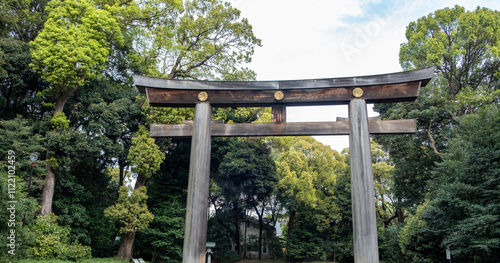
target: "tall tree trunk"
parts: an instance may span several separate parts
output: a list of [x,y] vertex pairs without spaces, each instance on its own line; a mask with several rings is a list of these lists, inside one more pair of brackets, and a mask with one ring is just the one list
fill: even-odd
[[120,164],[119,171],[119,187],[123,186],[124,182],[124,166],[123,168]]
[[237,201],[233,201],[234,214],[235,218],[235,227],[236,231],[235,236],[237,248],[237,252],[240,257],[242,256],[241,242],[240,235],[241,235],[240,230],[238,214],[238,209],[239,207]]
[[247,237],[247,233],[249,221],[247,212],[245,212],[244,229],[244,236],[243,234],[244,240],[243,238],[244,245],[243,250],[244,258],[247,258],[248,252]]
[[290,214],[288,224],[288,229],[287,234],[289,238],[291,234],[294,226],[295,222],[296,211],[294,209]]
[[259,248],[258,255],[258,259],[261,260],[262,258],[262,239],[263,225],[264,227],[262,215],[259,215],[259,242],[258,246]]
[[135,184],[134,189],[137,189],[141,187],[146,185],[147,181],[147,177],[141,174],[138,174],[137,179]]
[[259,223],[259,228],[258,245],[258,259],[261,260],[262,258],[262,236],[264,224],[263,217],[265,207],[266,206],[262,205],[262,209],[259,213],[258,207],[256,205],[254,208],[256,213],[258,217]]
[[55,105],[54,115],[57,113],[63,112],[63,109],[65,105],[68,100],[72,95],[78,88],[78,86],[73,88],[72,88],[61,94],[59,94],[59,96]]
[[56,177],[55,173],[53,169],[50,165],[51,164],[45,164],[45,166],[47,173],[45,177],[45,180],[43,188],[41,204],[41,210],[40,212],[42,216],[46,216],[49,215],[52,211],[52,204],[54,192]]
[[[49,215],[52,211],[52,205],[55,186],[56,180],[56,174],[52,166],[48,163],[45,165],[47,172],[44,183],[42,192],[41,209],[41,215],[45,216]],[[54,117],[58,113],[63,112],[64,105],[70,97],[76,90],[79,87],[76,87],[63,94],[59,97],[56,103],[54,113]],[[52,156],[48,153],[52,150],[47,146],[46,156],[46,160],[49,160]]]
[[121,238],[121,242],[117,256],[117,258],[124,259],[131,259],[133,256],[133,246],[135,238],[135,232],[128,232],[123,234]]

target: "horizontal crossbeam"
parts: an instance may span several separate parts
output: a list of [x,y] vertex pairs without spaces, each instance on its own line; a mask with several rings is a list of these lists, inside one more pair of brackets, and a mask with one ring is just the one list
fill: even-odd
[[[211,123],[211,137],[242,137],[275,136],[292,136],[337,135],[350,135],[349,122],[344,119],[342,121],[332,122],[306,122],[284,123],[255,123],[233,124]],[[369,132],[372,134],[403,134],[416,132],[416,120],[412,119],[402,120],[380,120],[376,118],[370,118],[368,122],[369,124]],[[164,137],[191,137],[193,132],[193,124],[185,122],[184,124],[152,124],[150,128],[151,137],[157,138]]]
[[[215,107],[243,107],[247,106],[258,107],[266,107],[274,105],[300,106],[319,105],[335,105],[348,104],[350,100],[354,98],[353,91],[355,87],[344,88],[306,89],[281,90],[283,97],[280,101],[275,99],[275,91],[271,90],[250,90],[246,91],[242,90],[233,91],[229,90],[220,90],[206,91],[207,97],[206,101]],[[369,103],[412,101],[418,97],[421,81],[414,82],[363,87],[363,98]],[[148,98],[149,103],[153,106],[184,107],[194,107],[195,104],[200,102],[199,95],[201,91],[193,90],[174,90],[154,89],[148,88],[146,93]]]

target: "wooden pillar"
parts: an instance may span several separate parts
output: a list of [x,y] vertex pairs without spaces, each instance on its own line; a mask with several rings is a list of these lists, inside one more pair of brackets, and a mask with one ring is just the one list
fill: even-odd
[[286,105],[272,105],[272,122],[275,123],[285,123],[286,121]]
[[351,175],[351,185],[353,224],[354,232],[354,258],[356,263],[379,263],[378,245],[375,206],[374,187],[371,157],[371,152],[366,103],[365,99],[352,99],[349,104],[350,135],[349,140]]
[[210,161],[211,151],[211,125],[212,113],[211,104],[204,102],[196,104],[195,109],[193,128],[192,143],[190,157],[190,163],[188,185],[188,192],[186,209],[185,226],[183,253],[183,263],[205,263],[206,253],[207,223],[208,202],[209,194]]

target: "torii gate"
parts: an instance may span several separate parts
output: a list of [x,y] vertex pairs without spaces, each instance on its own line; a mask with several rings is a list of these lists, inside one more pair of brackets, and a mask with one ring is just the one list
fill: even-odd
[[[289,136],[312,135],[349,135],[350,161],[355,263],[378,263],[379,261],[372,164],[369,134],[395,134],[416,132],[416,120],[389,120],[383,121],[378,118],[368,118],[366,103],[387,103],[416,100],[420,87],[426,85],[433,76],[434,68],[369,76],[323,79],[274,81],[192,81],[172,80],[134,75],[134,81],[139,90],[146,93],[149,103],[153,106],[176,107],[195,107],[194,122],[173,125],[153,124],[150,128],[151,137],[192,137],[188,186],[188,191],[183,252],[183,263],[205,263],[207,228],[207,204],[209,196],[209,188],[211,141],[212,136],[226,137],[233,136]],[[286,106],[323,105],[349,104],[349,119],[337,119],[337,122],[293,123],[286,123]],[[229,124],[212,122],[212,107],[272,107],[273,123]]]

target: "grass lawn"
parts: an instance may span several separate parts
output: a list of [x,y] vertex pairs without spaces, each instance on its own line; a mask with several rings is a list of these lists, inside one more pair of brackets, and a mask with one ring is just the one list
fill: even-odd
[[[125,260],[121,260],[113,258],[95,258],[87,260],[81,261],[79,262],[81,263],[129,263],[129,261]],[[272,259],[254,260],[250,260],[246,259],[248,260],[241,260],[234,263],[288,263],[288,261],[284,259],[270,260]],[[20,263],[74,263],[74,261],[52,260],[21,260]],[[313,261],[311,262],[307,262],[310,263],[331,263],[334,261]]]
[[[87,260],[79,261],[79,263],[127,263],[130,261],[126,260],[122,260],[114,258],[94,258]],[[54,260],[21,260],[20,263],[67,263],[69,262],[74,263],[74,261]]]
[[[288,261],[284,259],[263,259],[259,261],[260,260],[254,259],[248,259],[244,260],[241,260],[234,263],[288,263]],[[333,263],[333,261],[310,261],[306,263]]]

